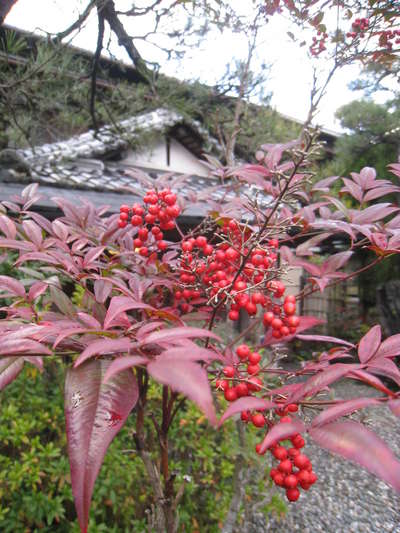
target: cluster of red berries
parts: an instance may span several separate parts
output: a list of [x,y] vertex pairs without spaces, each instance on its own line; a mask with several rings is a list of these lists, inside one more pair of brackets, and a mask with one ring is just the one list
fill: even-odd
[[[270,447],[269,450],[275,459],[279,461],[277,468],[271,468],[270,475],[275,484],[286,489],[286,496],[289,501],[296,501],[300,495],[300,488],[307,491],[317,480],[317,475],[313,472],[311,462],[307,455],[300,452],[301,448],[305,446],[305,441],[300,434],[295,434],[287,440],[290,440],[292,446],[287,448],[279,442]],[[291,418],[286,414],[298,412],[298,407],[296,404],[289,404],[282,409],[276,409],[275,412],[280,418],[279,423],[286,423],[291,422]]]
[[278,257],[277,253],[279,244],[277,239],[269,239],[266,245],[248,248],[250,234],[247,228],[243,228],[233,219],[225,222],[220,231],[220,241],[212,245],[204,235],[184,240],[181,244],[182,255],[180,261],[180,281],[182,285],[175,293],[176,303],[185,311],[189,310],[189,305],[203,304],[205,299],[217,303],[224,301],[228,314],[228,318],[233,321],[238,320],[240,309],[246,310],[249,316],[255,316],[260,308],[264,310],[264,326],[272,326],[274,337],[279,338],[294,333],[299,323],[299,319],[296,315],[296,301],[294,296],[287,296],[282,305],[280,301],[286,289],[285,285],[279,280],[271,279],[274,274],[270,272],[276,264]]
[[[291,442],[291,447],[285,448],[280,442],[273,445],[268,449],[279,462],[276,468],[271,469],[270,475],[276,485],[286,489],[286,495],[289,501],[296,501],[300,495],[300,488],[307,490],[317,481],[317,477],[312,470],[312,464],[308,457],[299,451],[306,445],[303,437],[297,433],[287,439]],[[251,351],[248,345],[242,343],[236,350],[240,362],[233,366],[225,366],[222,370],[223,377],[218,378],[215,383],[217,390],[222,390],[227,401],[232,402],[241,397],[250,396],[254,393],[262,390],[262,380],[256,376],[261,371],[260,364],[262,357],[258,352]],[[272,427],[274,423],[266,417],[262,410],[251,411],[247,410],[241,412],[241,420],[258,428],[262,428],[266,426]],[[293,420],[287,415],[298,411],[298,405],[293,403],[275,409],[275,414],[278,418],[277,423],[287,423]],[[261,443],[256,446],[256,453],[261,454]]]
[[[218,390],[222,390],[227,401],[232,402],[241,397],[250,396],[252,392],[260,391],[262,387],[262,382],[260,378],[256,377],[259,373],[261,369],[260,364],[262,357],[260,353],[251,351],[246,344],[238,346],[236,352],[240,360],[240,362],[234,366],[225,366],[222,371],[224,378],[217,379],[215,385]],[[242,418],[242,420],[247,422],[251,420],[256,427],[263,427],[265,423],[263,415],[255,414],[254,418]]]
[[400,44],[400,29],[397,29],[393,30],[385,30],[379,33],[379,44],[383,47],[390,51],[393,47],[393,42],[396,44]]
[[148,191],[143,199],[144,206],[136,202],[131,208],[127,205],[121,205],[118,226],[124,229],[130,222],[133,227],[139,227],[137,236],[134,240],[134,247],[139,250],[139,254],[146,258],[149,254],[149,248],[147,245],[150,239],[155,243],[158,250],[162,251],[167,248],[167,244],[163,239],[164,235],[162,231],[175,229],[175,220],[180,213],[179,207],[176,203],[177,199],[176,195],[169,189],[165,189],[160,191],[152,190]]
[[362,39],[365,35],[364,33],[369,27],[369,19],[367,18],[356,18],[352,23],[352,31],[347,33],[346,36],[353,39],[357,37],[358,34]]
[[310,51],[311,55],[315,57],[319,55],[324,51],[326,50],[326,44],[325,44],[328,37],[327,33],[324,33],[318,30],[317,35],[318,36],[313,36],[312,43],[310,47]]

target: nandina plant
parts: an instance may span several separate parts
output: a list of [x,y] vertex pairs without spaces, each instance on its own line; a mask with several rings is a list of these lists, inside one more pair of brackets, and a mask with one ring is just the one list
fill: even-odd
[[[335,337],[302,333],[321,321],[297,314],[299,300],[358,274],[348,262],[356,249],[369,248],[377,256],[363,271],[400,251],[400,208],[389,203],[370,203],[400,190],[389,181],[379,180],[371,167],[344,178],[334,177],[315,182],[307,169],[310,154],[316,149],[312,135],[285,145],[265,145],[256,155],[258,163],[231,168],[210,165],[211,172],[220,179],[217,196],[215,187],[184,197],[183,177],[154,180],[135,174],[148,187],[141,201],[125,201],[118,214],[106,216],[106,208],[84,203],[78,207],[61,198],[53,199],[64,215],[51,222],[32,209],[38,197],[38,187],[32,184],[11,202],[2,202],[0,220],[0,248],[19,252],[15,264],[20,279],[0,275],[1,296],[6,299],[0,322],[0,389],[13,382],[27,362],[42,370],[47,357],[56,356],[65,361],[65,415],[72,488],[81,531],[87,533],[92,492],[108,446],[129,417],[135,448],[144,462],[154,501],[149,514],[149,527],[156,532],[175,532],[178,528],[177,507],[184,491],[184,484],[177,487],[174,473],[170,471],[170,428],[186,399],[195,402],[215,428],[234,415],[259,435],[259,443],[253,453],[272,455],[271,479],[293,503],[318,480],[310,458],[304,451],[307,438],[373,472],[395,490],[400,492],[400,463],[384,441],[356,420],[344,418],[365,407],[383,406],[400,415],[400,372],[393,359],[400,354],[400,334],[383,340],[380,325],[373,326],[357,345]],[[279,368],[283,345],[294,339],[335,345],[294,372]],[[337,400],[323,396],[326,390],[339,379],[356,379],[379,391],[379,396]],[[305,259],[323,240],[340,237],[347,248],[318,264]],[[309,275],[307,286],[298,294],[289,294],[285,276],[291,266],[301,266]],[[248,327],[227,341],[215,334],[215,328],[226,321],[237,322],[241,313],[251,317]],[[178,215],[189,212],[193,202],[205,212],[199,226],[183,231]],[[146,408],[150,382],[160,383],[160,417]],[[261,342],[242,342],[248,332],[261,329],[264,333]],[[329,194],[330,185],[341,180],[341,200]],[[67,294],[70,287],[79,287],[81,296],[74,304]],[[157,441],[149,435],[146,420],[150,418]],[[400,164],[393,164],[391,172],[400,177]],[[351,197],[354,208],[346,207],[345,196]]]

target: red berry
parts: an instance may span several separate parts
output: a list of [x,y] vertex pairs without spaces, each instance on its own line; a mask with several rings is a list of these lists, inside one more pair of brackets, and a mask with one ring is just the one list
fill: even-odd
[[292,439],[292,442],[294,447],[299,449],[304,447],[305,443],[304,439],[299,435]]
[[196,244],[201,248],[203,248],[207,243],[207,238],[204,236],[198,236],[196,239]]
[[297,478],[300,484],[303,483],[309,485],[310,483],[310,473],[306,470],[301,470],[296,474],[297,476]]
[[257,444],[255,448],[256,453],[260,455],[264,455],[266,453],[266,449],[264,452],[259,451],[261,450],[261,444]]
[[288,455],[287,449],[282,446],[279,446],[273,450],[273,456],[280,461],[287,459]]
[[288,500],[291,501],[297,501],[300,495],[300,491],[296,488],[291,488],[286,490],[286,495]]
[[289,489],[293,489],[297,487],[298,483],[299,482],[297,477],[293,474],[291,474],[287,476],[284,481],[284,486],[288,488]]
[[127,215],[130,211],[130,209],[128,205],[123,204],[123,205],[120,206],[120,213],[127,213]]
[[280,421],[282,423],[288,423],[292,422],[292,420],[289,416],[285,416],[281,418]]
[[223,390],[225,391],[229,386],[228,381],[224,380],[217,379],[215,383],[217,390]]
[[247,359],[250,353],[250,349],[247,345],[243,344],[237,347],[236,352],[239,358],[243,360]]
[[249,392],[248,386],[246,383],[242,382],[236,386],[236,390],[239,397],[247,396]]
[[314,472],[310,472],[309,475],[309,482],[310,484],[314,484],[317,480],[318,479],[315,473]]
[[280,471],[286,474],[290,474],[292,471],[292,463],[290,459],[285,459],[279,463],[278,468]]
[[262,388],[262,382],[260,378],[253,376],[248,380],[248,385],[249,391],[260,391]]
[[230,366],[226,366],[223,370],[224,375],[228,378],[233,378],[236,372],[234,367]]
[[257,365],[260,361],[261,359],[261,355],[257,352],[251,352],[248,357],[249,362],[253,365]]
[[300,451],[298,449],[294,448],[290,448],[289,447],[288,452],[289,457],[293,458],[300,454]]
[[273,468],[270,471],[270,475],[271,479],[274,479],[277,474],[278,474],[278,470]]
[[176,203],[176,199],[177,199],[175,194],[171,193],[167,194],[166,194],[163,199],[166,204],[170,206],[174,205]]
[[147,257],[149,252],[148,248],[146,247],[141,247],[139,250],[139,254],[144,257]]
[[138,236],[141,240],[145,242],[147,240],[148,236],[148,232],[147,228],[140,228],[138,232]]
[[289,404],[287,407],[288,411],[291,412],[296,412],[298,411],[298,407],[297,404]]
[[264,415],[263,415],[260,413],[256,413],[256,414],[252,416],[252,421],[253,425],[260,428],[264,426],[265,424],[265,420]]
[[250,420],[250,416],[248,411],[242,411],[241,414],[241,420],[245,422],[248,422]]
[[247,373],[250,375],[254,375],[258,374],[260,370],[260,366],[258,365],[248,365],[247,368]]
[[226,400],[230,402],[235,401],[238,397],[235,386],[230,388],[226,388],[224,391],[224,395]]
[[134,226],[139,226],[143,224],[143,218],[138,215],[133,215],[131,219],[131,224]]
[[285,477],[284,476],[281,472],[279,472],[275,475],[274,479],[274,483],[279,486],[283,486]]
[[120,228],[125,228],[127,226],[127,222],[124,220],[120,219],[118,222],[119,229]]
[[228,314],[228,318],[233,321],[235,321],[239,319],[239,312],[235,310],[231,310]]
[[121,212],[120,215],[120,220],[125,221],[127,221],[129,217],[129,216],[127,212]]
[[294,458],[293,462],[296,467],[300,469],[300,470],[305,468],[309,463],[310,462],[308,457],[304,454],[300,454],[295,457]]

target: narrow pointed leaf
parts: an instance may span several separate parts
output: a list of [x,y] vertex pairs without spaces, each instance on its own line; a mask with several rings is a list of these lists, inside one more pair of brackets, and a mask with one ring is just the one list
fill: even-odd
[[232,403],[230,405],[221,417],[218,424],[220,426],[229,418],[238,413],[249,410],[258,409],[269,409],[273,408],[277,406],[274,402],[268,401],[262,398],[258,398],[250,396],[240,398]]
[[388,405],[390,409],[395,416],[400,417],[400,399],[394,399],[388,401]]
[[261,444],[260,449],[261,454],[265,452],[268,448],[278,442],[278,441],[286,439],[298,433],[302,433],[306,430],[304,423],[299,419],[293,419],[292,422],[282,423],[277,423],[269,430]]
[[112,298],[104,321],[104,329],[108,329],[110,326],[113,320],[123,313],[129,310],[136,309],[154,309],[153,307],[146,304],[142,302],[137,301],[132,298],[123,296],[117,296]]
[[103,381],[110,362],[103,360],[94,360],[86,363],[77,369],[68,369],[65,385],[65,411],[68,452],[70,463],[72,489],[81,532],[86,533],[88,524],[90,504],[96,478],[103,462],[104,457],[110,443],[122,427],[138,399],[138,387],[133,373],[129,371],[122,372],[104,385]]
[[147,369],[150,375],[157,381],[165,385],[170,386],[173,390],[181,393],[197,404],[197,405],[209,419],[212,424],[216,426],[216,418],[210,386],[207,373],[200,365],[191,361],[184,361],[180,359],[175,360],[168,358],[165,359],[161,356],[147,365]]
[[313,440],[321,447],[341,456],[362,466],[393,487],[396,491],[400,492],[400,463],[393,453],[383,440],[374,433],[359,423],[354,421],[336,421],[322,427],[312,428],[309,433]]
[[340,379],[353,370],[359,369],[362,365],[354,364],[337,363],[330,366],[326,369],[308,379],[303,385],[292,394],[288,400],[290,402],[296,402],[301,399],[315,394],[332,383]]
[[344,401],[325,410],[313,419],[312,423],[312,427],[321,426],[329,423],[340,417],[348,415],[360,409],[367,407],[371,405],[382,405],[377,399],[373,398],[358,398],[353,400]]
[[382,343],[376,353],[376,358],[381,357],[392,357],[400,355],[400,334],[396,334],[389,337],[384,341]]
[[336,338],[336,337],[321,335],[303,335],[301,334],[297,335],[296,333],[295,337],[301,340],[308,341],[328,342],[332,343],[345,345],[354,348],[354,344],[351,343],[342,339]]
[[19,375],[22,370],[24,365],[24,361],[23,357],[17,356],[13,356],[7,357],[0,358],[0,391],[2,390],[9,384]]
[[381,328],[378,324],[369,330],[367,334],[363,336],[359,343],[358,349],[358,353],[359,359],[361,363],[365,363],[372,358],[378,349],[381,343]]
[[121,357],[113,360],[108,368],[106,373],[104,377],[104,384],[117,374],[127,369],[143,364],[147,364],[150,360],[148,358],[141,356],[127,356]]
[[52,353],[47,347],[36,341],[30,339],[22,338],[0,339],[0,355],[20,355],[28,353],[31,354],[37,354],[52,355]]
[[25,297],[25,289],[23,285],[17,280],[8,276],[0,276],[0,290],[4,289],[8,291],[12,294],[23,298]]
[[156,343],[163,343],[167,342],[171,343],[183,339],[188,339],[194,337],[198,338],[209,337],[220,341],[220,337],[219,337],[211,331],[200,328],[194,327],[177,327],[175,328],[166,329],[159,331],[150,333],[142,342],[143,344]]
[[112,339],[106,338],[101,338],[90,343],[84,351],[80,355],[76,360],[74,364],[75,368],[81,365],[85,361],[95,355],[109,354],[114,353],[128,352],[131,346],[131,342],[129,338]]

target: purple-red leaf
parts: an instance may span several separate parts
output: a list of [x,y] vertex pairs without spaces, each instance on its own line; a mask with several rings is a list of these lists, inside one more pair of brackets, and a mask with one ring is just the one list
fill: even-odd
[[112,283],[109,281],[103,279],[99,279],[94,281],[94,292],[96,300],[96,301],[100,303],[104,303],[105,301],[111,293],[112,289]]
[[23,285],[17,280],[8,276],[0,276],[0,290],[5,289],[9,291],[9,293],[23,298],[25,297],[25,289]]
[[396,334],[387,338],[385,341],[383,341],[376,353],[376,358],[385,357],[392,357],[400,355],[400,334]]
[[396,491],[400,492],[400,463],[391,450],[390,450],[382,439],[359,423],[352,421],[337,421],[321,427],[312,428],[309,432],[314,441],[321,447],[357,463],[362,466],[393,487]]
[[182,339],[210,337],[219,341],[221,340],[217,335],[210,331],[205,329],[194,327],[177,327],[175,328],[166,329],[159,331],[150,333],[144,340],[143,338],[142,344],[159,343],[173,343]]
[[104,377],[104,384],[117,374],[129,368],[143,364],[147,364],[150,360],[148,358],[141,356],[127,356],[123,357],[120,357],[112,361]]
[[17,232],[15,224],[10,218],[4,215],[0,215],[0,229],[8,239],[15,239],[16,234]]
[[108,354],[115,353],[128,352],[131,346],[131,342],[129,338],[121,338],[117,339],[101,338],[101,339],[93,341],[80,355],[76,360],[74,364],[74,368],[78,367],[85,361],[95,355]]
[[341,402],[323,411],[317,416],[313,420],[311,426],[313,427],[325,425],[342,416],[348,415],[352,413],[357,410],[367,407],[371,405],[379,405],[380,403],[377,399],[373,398],[358,398],[345,401]]
[[365,363],[372,358],[377,351],[381,343],[381,327],[378,325],[376,325],[367,332],[362,338],[359,343],[358,350],[358,356],[361,363]]
[[226,420],[234,415],[243,411],[257,409],[259,410],[264,409],[269,409],[273,408],[277,406],[274,402],[268,401],[264,399],[255,397],[248,396],[240,398],[232,403],[230,405],[224,413],[220,419],[218,425],[221,426]]
[[400,417],[400,399],[394,399],[388,401],[388,405],[390,409],[395,416]]
[[289,438],[296,434],[304,432],[306,428],[303,422],[299,419],[293,419],[292,422],[278,423],[273,426],[268,432],[265,437],[260,447],[259,453],[263,454],[269,447],[275,444],[279,441],[284,439]]
[[342,339],[341,339],[334,337],[322,335],[299,335],[295,334],[296,338],[307,341],[319,341],[345,345],[354,348],[354,344],[351,343]]
[[24,358],[19,356],[12,356],[10,357],[4,357],[0,358],[0,391],[2,390],[9,384],[19,375],[23,368],[24,364]]
[[28,300],[31,302],[38,298],[40,296],[47,290],[48,286],[49,285],[45,282],[37,281],[39,282],[36,282],[30,287],[28,295]]
[[356,364],[335,363],[322,371],[308,379],[306,382],[301,385],[304,385],[293,393],[288,400],[290,403],[294,403],[303,398],[308,396],[312,396],[332,383],[340,379],[353,370],[359,369],[362,365]]
[[123,296],[114,296],[111,300],[104,322],[104,329],[108,329],[112,323],[117,317],[123,313],[128,310],[137,309],[152,309],[154,308],[142,302],[137,301],[132,298]]
[[92,249],[86,254],[83,260],[83,266],[84,268],[88,268],[103,252],[105,248],[105,246],[100,246]]
[[52,353],[47,347],[36,341],[29,339],[21,338],[0,339],[0,355],[20,355],[28,353],[31,354],[37,354],[52,355]]
[[191,361],[184,361],[181,359],[164,358],[160,355],[156,360],[149,363],[147,369],[149,373],[156,381],[169,386],[175,391],[180,392],[194,402],[203,412],[214,426],[216,425],[216,418],[210,386],[206,370],[196,363]]
[[106,384],[102,381],[111,362],[102,360],[88,362],[77,369],[68,369],[65,385],[65,410],[68,451],[70,463],[72,489],[78,518],[82,533],[86,533],[88,524],[90,504],[95,482],[106,452],[110,443],[122,427],[138,399],[138,389],[136,379],[131,371],[121,372]]

